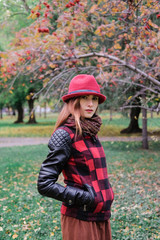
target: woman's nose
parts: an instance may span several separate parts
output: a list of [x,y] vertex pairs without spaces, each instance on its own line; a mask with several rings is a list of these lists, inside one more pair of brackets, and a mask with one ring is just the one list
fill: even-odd
[[93,105],[93,101],[91,100],[88,101],[88,106],[92,106]]

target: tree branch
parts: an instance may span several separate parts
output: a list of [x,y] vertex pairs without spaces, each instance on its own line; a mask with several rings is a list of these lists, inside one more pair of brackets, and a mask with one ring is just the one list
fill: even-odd
[[142,109],[146,109],[146,110],[155,112],[159,113],[160,111],[160,107],[158,104],[156,108],[152,107],[150,108],[146,106],[136,105],[128,105],[130,106],[126,106],[120,107],[120,110],[127,109],[129,109],[137,107]]
[[27,0],[20,0],[22,1],[24,6],[26,10],[26,11],[30,13],[31,9],[29,7],[26,1]]
[[145,86],[142,84],[140,84],[132,82],[126,81],[124,80],[114,79],[114,82],[120,82],[128,84],[131,86],[138,86],[145,89],[146,92],[147,90],[155,94],[159,94],[159,92],[150,87]]
[[13,14],[9,17],[13,17],[17,15],[27,15],[27,13],[25,12],[18,12]]
[[159,81],[153,77],[148,75],[148,74],[139,69],[132,65],[127,63],[127,62],[120,59],[114,56],[106,54],[100,53],[89,53],[87,54],[79,55],[72,58],[63,58],[63,60],[70,61],[76,59],[78,59],[90,57],[100,57],[107,58],[109,59],[117,62],[131,70],[137,73],[138,73],[146,79],[147,79],[153,83],[159,86],[160,86],[160,81]]

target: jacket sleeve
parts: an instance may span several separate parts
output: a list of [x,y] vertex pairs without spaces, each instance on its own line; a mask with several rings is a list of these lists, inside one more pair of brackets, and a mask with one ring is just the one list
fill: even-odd
[[[37,185],[39,193],[44,196],[50,197],[64,202],[68,205],[76,205],[80,206],[86,204],[86,205],[91,204],[94,200],[94,198],[90,192],[84,190],[69,186],[65,187],[57,183],[56,182],[58,178],[69,158],[71,153],[71,139],[69,133],[62,129],[57,129],[53,134],[50,140],[48,145],[49,149],[49,153],[46,159],[42,164],[39,174],[38,181]],[[85,188],[88,189],[88,186]]]

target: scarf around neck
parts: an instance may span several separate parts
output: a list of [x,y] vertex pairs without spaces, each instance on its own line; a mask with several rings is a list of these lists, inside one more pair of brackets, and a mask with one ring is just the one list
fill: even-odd
[[[101,118],[97,115],[96,114],[91,118],[86,118],[80,119],[80,124],[82,129],[82,133],[83,133],[92,137],[96,135],[99,132],[101,124],[102,124],[102,122]],[[76,129],[75,119],[74,116],[69,116],[65,123],[66,126],[72,127]]]

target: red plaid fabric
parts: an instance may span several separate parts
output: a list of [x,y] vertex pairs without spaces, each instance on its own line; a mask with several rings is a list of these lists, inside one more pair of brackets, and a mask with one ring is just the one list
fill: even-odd
[[114,194],[108,179],[107,169],[106,162],[105,154],[102,145],[97,137],[94,139],[89,136],[81,137],[77,137],[75,141],[75,130],[68,127],[64,126],[60,128],[63,129],[69,133],[72,140],[72,148],[71,155],[63,171],[64,181],[66,185],[71,186],[82,188],[86,183],[93,187],[95,191],[96,195],[95,200],[95,206],[90,209],[85,209],[74,207],[69,207],[62,203],[61,212],[62,214],[82,220],[87,221],[104,221],[109,219],[111,215],[110,209],[114,198]]

